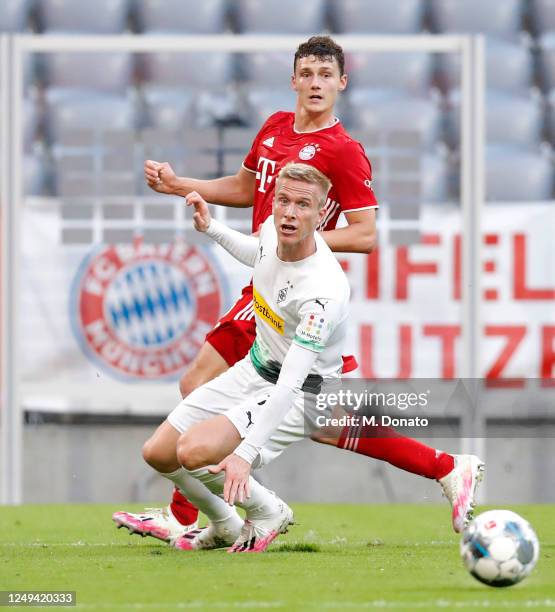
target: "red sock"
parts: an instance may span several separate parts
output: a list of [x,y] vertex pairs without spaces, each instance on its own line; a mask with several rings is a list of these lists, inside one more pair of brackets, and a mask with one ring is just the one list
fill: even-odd
[[199,511],[176,487],[174,489],[172,500],[170,507],[173,516],[183,525],[189,525],[195,522],[198,517]]
[[454,458],[449,454],[439,451],[413,439],[401,435],[391,427],[375,426],[367,426],[362,429],[358,427],[344,427],[338,440],[337,447],[387,462],[403,470],[432,479],[439,479],[448,474],[454,468]]

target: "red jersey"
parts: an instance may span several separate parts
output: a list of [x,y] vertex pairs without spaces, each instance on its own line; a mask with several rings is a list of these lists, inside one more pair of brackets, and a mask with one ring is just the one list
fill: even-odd
[[326,213],[317,230],[335,229],[340,212],[350,212],[378,207],[377,201],[373,192],[371,166],[360,143],[351,138],[337,119],[333,125],[310,132],[296,132],[294,126],[295,115],[291,112],[277,112],[269,117],[260,130],[254,140],[251,148],[242,165],[245,169],[256,174],[256,185],[253,211],[252,232],[256,231],[272,212],[275,187],[275,179],[283,166],[290,162],[306,163],[315,167],[330,179],[332,184],[325,207]]

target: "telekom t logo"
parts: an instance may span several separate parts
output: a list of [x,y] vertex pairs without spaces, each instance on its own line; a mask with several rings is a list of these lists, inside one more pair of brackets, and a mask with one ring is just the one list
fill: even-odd
[[270,184],[272,181],[276,165],[276,161],[268,159],[264,157],[260,157],[258,161],[257,173],[256,174],[256,179],[260,181],[258,191],[266,194],[266,186]]

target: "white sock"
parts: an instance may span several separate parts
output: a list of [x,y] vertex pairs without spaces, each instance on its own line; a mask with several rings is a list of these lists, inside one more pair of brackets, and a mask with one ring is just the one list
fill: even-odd
[[[236,505],[246,510],[246,514],[247,518],[262,518],[274,514],[279,511],[280,506],[275,495],[250,476],[249,481],[250,493],[250,497],[242,503],[236,502]],[[200,469],[188,471],[190,475],[200,481],[215,495],[222,499],[224,487],[225,473],[212,474],[205,467]]]
[[170,473],[159,473],[164,477],[170,480],[183,492],[185,496],[205,514],[209,518],[211,522],[219,524],[229,522],[235,527],[238,523],[241,527],[243,521],[239,516],[234,508],[225,503],[223,499],[214,494],[198,479],[192,476],[188,471],[182,467],[175,471]]

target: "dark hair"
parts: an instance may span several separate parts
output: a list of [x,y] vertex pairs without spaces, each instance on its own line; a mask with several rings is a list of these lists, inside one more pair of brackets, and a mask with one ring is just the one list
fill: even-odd
[[294,72],[298,60],[305,57],[314,56],[321,61],[330,61],[335,58],[337,62],[341,77],[344,73],[344,68],[345,60],[342,47],[336,43],[330,36],[313,36],[306,41],[300,44],[294,56]]

